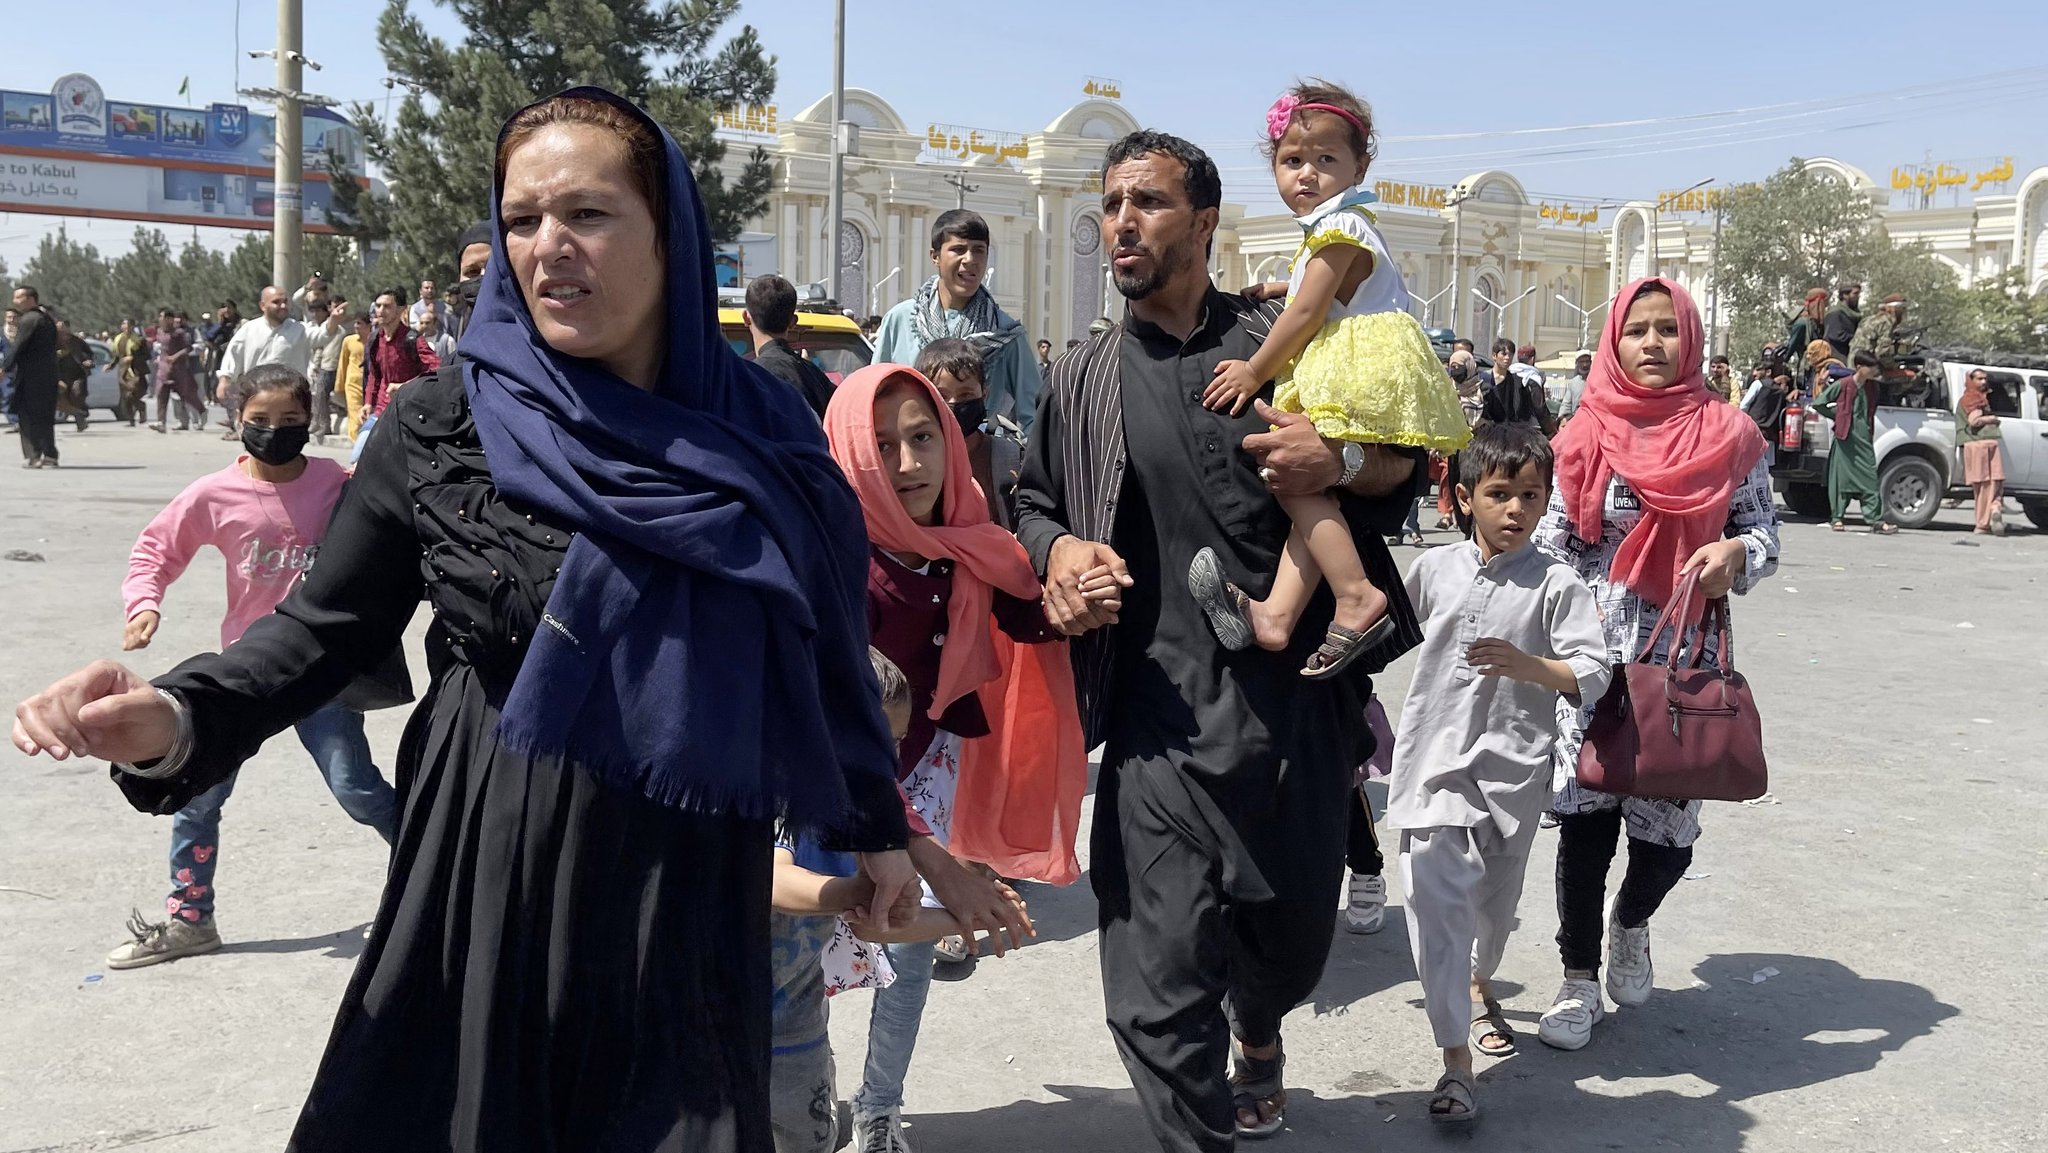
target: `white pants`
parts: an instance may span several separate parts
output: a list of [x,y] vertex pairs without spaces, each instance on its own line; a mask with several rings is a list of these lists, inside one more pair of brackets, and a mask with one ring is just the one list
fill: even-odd
[[1513,929],[1537,822],[1528,819],[1512,838],[1504,838],[1490,823],[1475,827],[1442,826],[1403,830],[1399,850],[1401,878],[1406,895],[1411,947],[1436,1045],[1445,1048],[1467,1045],[1472,1017],[1471,980],[1492,978]]

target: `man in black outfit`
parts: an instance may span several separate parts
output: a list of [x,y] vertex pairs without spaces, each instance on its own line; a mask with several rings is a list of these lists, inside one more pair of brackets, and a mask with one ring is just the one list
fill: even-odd
[[58,387],[57,338],[54,323],[41,306],[36,288],[21,284],[14,289],[12,301],[18,313],[16,338],[0,364],[0,372],[12,374],[14,412],[20,419],[20,438],[25,468],[57,467],[58,455],[54,431]]
[[[1017,496],[1018,535],[1043,579],[1049,619],[1069,637],[1087,743],[1105,742],[1091,840],[1091,880],[1099,901],[1099,952],[1108,1022],[1155,1137],[1167,1151],[1217,1153],[1233,1148],[1237,1135],[1276,1130],[1285,1106],[1280,1020],[1317,985],[1333,935],[1355,768],[1372,750],[1364,715],[1372,671],[1419,641],[1419,630],[1383,536],[1398,531],[1413,491],[1418,453],[1324,441],[1307,419],[1260,404],[1236,417],[1200,403],[1220,361],[1250,358],[1278,311],[1216,290],[1205,271],[1222,192],[1215,164],[1193,144],[1158,132],[1134,132],[1106,152],[1102,204],[1116,287],[1129,301],[1129,317],[1057,361],[1026,454]],[[1389,594],[1397,636],[1328,682],[1306,681],[1298,672],[1333,618],[1331,594],[1319,590],[1286,652],[1225,651],[1189,589],[1189,567],[1200,548],[1216,549],[1227,574],[1255,596],[1266,595],[1291,526],[1274,494],[1326,491],[1338,494],[1369,577]],[[1240,1047],[1237,1075],[1226,1080],[1233,1036]]]
[[802,394],[822,421],[835,387],[829,377],[815,364],[792,349],[787,340],[787,334],[795,324],[797,296],[794,286],[787,279],[771,274],[755,278],[746,289],[744,318],[752,336],[755,362]]

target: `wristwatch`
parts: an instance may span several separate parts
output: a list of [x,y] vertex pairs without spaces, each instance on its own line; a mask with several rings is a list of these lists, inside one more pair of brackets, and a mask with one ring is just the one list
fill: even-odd
[[1363,446],[1355,442],[1345,442],[1341,455],[1343,471],[1335,487],[1344,488],[1349,487],[1363,469],[1365,464],[1365,455]]

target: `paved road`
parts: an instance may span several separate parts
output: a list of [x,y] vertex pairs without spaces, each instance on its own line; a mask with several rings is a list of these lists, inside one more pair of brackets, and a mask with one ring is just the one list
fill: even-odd
[[[2048,1085],[2036,1060],[2048,1011],[2048,806],[2043,800],[2048,678],[2048,534],[1972,539],[1961,513],[1945,513],[1935,529],[1891,539],[1788,524],[1781,575],[1736,606],[1741,661],[1765,706],[1777,804],[1711,806],[1693,870],[1654,924],[1658,993],[1646,1007],[1614,1016],[1580,1054],[1525,1048],[1481,1073],[1482,1119],[1470,1137],[1437,1138],[1422,1116],[1434,1064],[1398,908],[1378,937],[1339,936],[1322,987],[1288,1022],[1292,1126],[1274,1150],[1430,1149],[1439,1139],[1480,1150],[2014,1150],[2039,1144]],[[168,822],[130,812],[96,764],[57,764],[0,750],[0,777],[18,806],[0,838],[9,866],[0,881],[0,1151],[144,1148],[157,1153],[278,1148],[297,1111],[384,873],[380,843],[333,805],[300,748],[286,735],[249,764],[224,826],[219,918],[230,945],[219,955],[123,974],[102,967],[130,908],[158,908]],[[914,1139],[921,1149],[1122,1150],[1147,1147],[1127,1082],[1101,1021],[1090,896],[1084,887],[1030,892],[1044,937],[1028,949],[936,987],[908,1092]],[[138,527],[188,480],[227,461],[230,447],[211,437],[98,427],[60,434],[67,467],[50,473],[0,466],[0,552],[32,550],[42,561],[0,561],[0,698],[11,702],[87,659],[118,655],[123,561]],[[1541,842],[1502,976],[1509,1017],[1529,1028],[1557,985],[1548,835]],[[219,560],[208,557],[174,590],[157,643],[131,662],[148,675],[214,643],[223,601]],[[856,1082],[867,1004],[860,993],[834,1004],[843,1093]],[[404,718],[394,711],[371,718],[372,745],[389,754]],[[1381,695],[1398,712],[1406,668],[1383,677]]]

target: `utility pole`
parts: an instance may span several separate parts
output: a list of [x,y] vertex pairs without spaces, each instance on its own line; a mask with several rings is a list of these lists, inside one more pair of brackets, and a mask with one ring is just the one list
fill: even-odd
[[273,193],[273,283],[289,295],[301,282],[303,226],[303,111],[306,106],[332,107],[335,100],[305,93],[302,89],[304,67],[320,70],[321,66],[302,54],[302,0],[278,0],[275,49],[250,51],[251,58],[272,57],[276,64],[276,88],[238,89],[238,95],[270,102],[275,110]]
[[283,293],[291,294],[300,284],[303,227],[302,152],[303,121],[301,100],[302,72],[302,0],[277,0],[276,84],[280,94],[276,107],[273,236],[273,280]]
[[956,174],[943,178],[943,182],[957,189],[956,208],[965,209],[965,198],[968,193],[978,191],[981,186],[968,183],[964,175]]
[[844,70],[845,48],[845,0],[835,0],[833,84],[831,106],[830,170],[828,196],[829,257],[830,267],[826,279],[833,300],[837,301],[841,293],[841,274],[844,256],[842,230],[844,214],[843,190],[844,176]]
[[1717,200],[1715,208],[1715,227],[1710,258],[1709,306],[1707,324],[1707,342],[1709,353],[1720,352],[1718,332],[1718,309],[1720,297],[1718,254],[1722,234],[1724,202]]
[[1472,197],[1465,186],[1459,185],[1453,188],[1446,207],[1453,212],[1454,231],[1452,259],[1452,311],[1451,323],[1454,333],[1458,327],[1457,310],[1462,307],[1464,296],[1462,289],[1462,204]]

